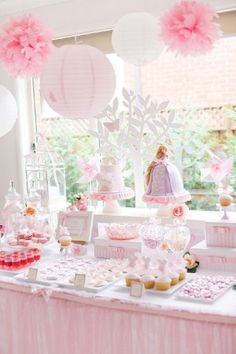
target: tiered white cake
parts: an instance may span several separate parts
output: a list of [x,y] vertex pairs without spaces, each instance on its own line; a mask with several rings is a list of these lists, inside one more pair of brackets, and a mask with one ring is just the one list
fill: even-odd
[[200,261],[200,267],[210,270],[219,271],[223,271],[232,272],[236,273],[236,223],[232,221],[227,220],[223,220],[218,222],[206,222],[205,233],[205,240],[193,246],[190,252]]
[[103,158],[100,167],[100,172],[97,176],[98,186],[98,192],[103,193],[111,193],[122,192],[124,189],[124,184],[122,175],[122,171],[120,163],[115,159],[112,157],[105,157],[107,158]]

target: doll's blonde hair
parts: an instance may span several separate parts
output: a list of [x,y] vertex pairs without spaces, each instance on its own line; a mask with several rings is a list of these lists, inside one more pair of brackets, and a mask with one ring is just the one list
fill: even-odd
[[[154,168],[157,164],[157,163],[155,160],[151,162],[147,168],[145,175],[145,185],[148,186],[151,176],[152,172]],[[167,147],[163,145],[160,145],[156,152],[155,157],[157,159],[165,159],[163,158],[167,156]]]

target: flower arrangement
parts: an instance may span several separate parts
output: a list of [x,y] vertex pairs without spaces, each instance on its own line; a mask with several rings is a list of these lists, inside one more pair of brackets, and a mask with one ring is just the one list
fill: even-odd
[[87,211],[88,207],[88,197],[83,195],[84,194],[80,194],[75,197],[74,206],[75,206],[77,210],[83,211]]
[[4,224],[0,224],[0,237],[1,239],[4,235],[5,229],[5,225]]
[[5,229],[5,225],[4,224],[0,224],[0,232],[1,234],[4,233]]
[[198,262],[194,256],[189,253],[191,252],[186,252],[183,257],[186,263],[186,266],[187,272],[191,273],[195,273],[196,272],[198,267],[200,263],[199,260]]
[[220,26],[214,20],[217,16],[216,11],[208,4],[197,1],[190,1],[182,0],[181,2],[176,4],[164,14],[160,20],[161,30],[161,39],[165,42],[169,49],[185,56],[190,55],[194,56],[196,55],[205,54],[211,50],[216,40],[220,39],[221,33]]

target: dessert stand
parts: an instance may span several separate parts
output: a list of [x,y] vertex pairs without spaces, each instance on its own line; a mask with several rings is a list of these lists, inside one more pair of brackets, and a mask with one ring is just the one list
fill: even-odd
[[228,206],[223,206],[225,207],[222,206],[221,208],[223,212],[223,217],[222,215],[221,220],[229,220],[229,216],[228,216],[227,212],[229,208]]
[[[229,220],[230,218],[228,214],[228,212],[232,211],[234,206],[236,205],[233,203],[228,206],[220,206],[220,210],[224,213],[223,214],[221,218],[221,220]],[[218,204],[217,205],[218,207]]]
[[144,202],[152,204],[158,204],[159,206],[157,213],[158,216],[167,217],[169,216],[169,212],[170,208],[173,203],[184,203],[192,199],[189,193],[186,193],[181,195],[176,196],[172,195],[168,196],[160,196],[144,195],[143,200]]
[[121,211],[121,208],[118,202],[119,200],[123,200],[130,199],[134,197],[134,191],[130,188],[126,188],[120,192],[115,192],[111,193],[107,192],[93,192],[90,196],[91,199],[97,201],[102,201],[104,202],[103,213],[117,213]]

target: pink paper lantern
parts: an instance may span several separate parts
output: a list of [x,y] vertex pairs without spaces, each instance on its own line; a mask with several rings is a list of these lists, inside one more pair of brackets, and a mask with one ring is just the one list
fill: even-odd
[[45,99],[51,108],[62,116],[75,119],[88,118],[93,117],[101,111],[106,108],[113,95],[115,88],[115,74],[112,66],[110,62],[102,52],[95,48],[87,45],[66,45],[54,51],[44,66],[41,76],[41,91]]

